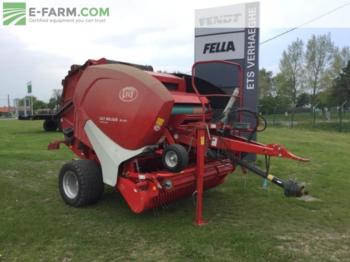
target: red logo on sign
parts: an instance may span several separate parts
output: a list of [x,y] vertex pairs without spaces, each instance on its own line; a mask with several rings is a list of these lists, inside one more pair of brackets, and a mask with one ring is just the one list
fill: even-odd
[[119,95],[120,100],[122,100],[124,102],[131,102],[135,100],[138,96],[138,90],[136,88],[129,86],[128,87],[124,87],[124,88],[120,90]]

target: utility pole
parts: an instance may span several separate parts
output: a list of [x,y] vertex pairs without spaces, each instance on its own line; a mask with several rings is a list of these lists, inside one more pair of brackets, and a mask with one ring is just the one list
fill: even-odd
[[27,101],[26,103],[27,98],[25,95],[24,99],[23,104],[24,102],[24,117],[27,117]]
[[19,109],[18,111],[19,103],[19,102],[17,98],[15,100],[14,98],[13,104],[14,102],[15,111],[15,115],[18,119],[19,113]]
[[[30,81],[28,82],[27,83],[27,93],[28,97],[26,98],[29,98],[30,108],[29,112],[31,115],[32,117],[33,113],[33,101],[31,93],[32,93],[32,82]],[[25,116],[27,116],[26,109],[25,107]],[[25,106],[26,108],[26,104],[25,102]],[[25,100],[26,102],[26,99]]]
[[12,115],[12,111],[10,107],[10,96],[8,93],[7,98],[7,106],[8,110],[7,108],[9,116]]
[[33,108],[33,98],[34,97],[30,96],[31,110],[31,115],[32,117],[34,113]]

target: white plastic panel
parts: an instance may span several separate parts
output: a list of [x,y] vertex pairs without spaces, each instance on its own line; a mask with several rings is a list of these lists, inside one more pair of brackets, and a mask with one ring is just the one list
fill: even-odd
[[136,150],[129,150],[122,147],[113,141],[107,136],[90,120],[85,123],[84,129],[98,157],[101,163],[103,178],[104,183],[111,186],[115,186],[117,182],[118,173],[118,169],[121,163],[139,154],[144,151],[146,147],[141,148]]

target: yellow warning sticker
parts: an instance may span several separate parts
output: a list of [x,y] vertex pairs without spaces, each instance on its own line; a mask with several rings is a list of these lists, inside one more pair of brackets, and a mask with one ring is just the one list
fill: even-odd
[[274,177],[273,175],[269,174],[267,177],[268,180],[272,181]]
[[205,138],[206,137],[202,136],[200,138],[200,144],[203,145],[205,144]]
[[164,119],[159,117],[158,117],[156,121],[156,125],[161,126],[164,124]]

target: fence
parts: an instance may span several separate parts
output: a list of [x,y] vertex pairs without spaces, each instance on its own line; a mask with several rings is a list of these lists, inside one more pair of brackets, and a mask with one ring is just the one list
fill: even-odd
[[273,126],[284,126],[292,128],[322,129],[343,132],[350,132],[350,107],[343,106],[318,108],[319,107],[311,108],[291,108],[287,110],[282,110],[276,107],[271,114],[267,114],[259,113],[264,116],[267,121],[268,125]]

